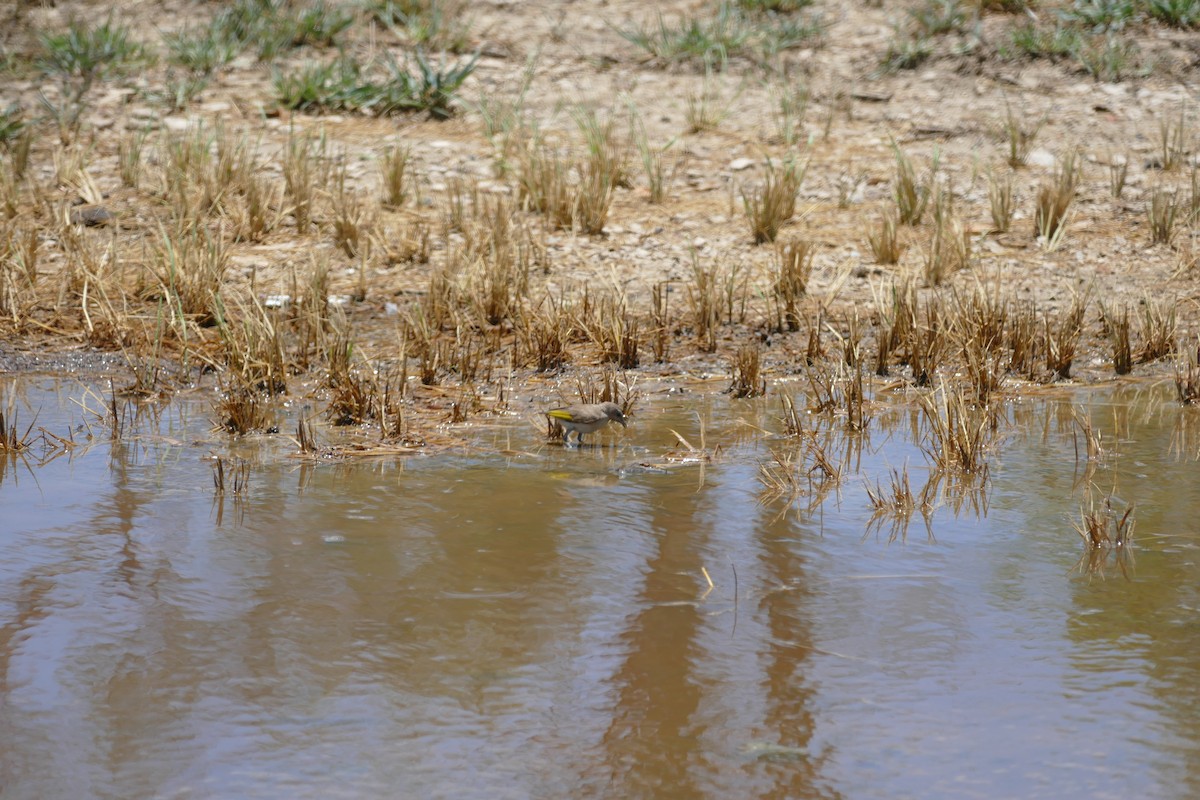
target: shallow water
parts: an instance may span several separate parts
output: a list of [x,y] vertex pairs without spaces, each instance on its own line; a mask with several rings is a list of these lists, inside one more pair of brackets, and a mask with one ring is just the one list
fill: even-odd
[[[379,797],[468,798],[655,797],[1190,798],[1200,795],[1200,609],[1195,421],[1154,388],[1017,402],[1009,410],[1008,437],[992,459],[991,491],[898,527],[872,519],[864,488],[907,462],[916,491],[927,473],[906,412],[880,415],[838,487],[818,502],[806,491],[795,503],[763,502],[757,464],[785,444],[754,429],[779,430],[777,399],[753,402],[701,395],[646,398],[629,429],[576,450],[547,445],[523,419],[478,431],[471,452],[314,465],[292,459],[281,436],[237,443],[234,452],[252,463],[246,497],[213,497],[210,452],[230,457],[232,444],[211,438],[205,403],[181,398],[118,447],[103,437],[40,465],[36,452],[0,463],[0,797],[8,798],[145,797]],[[1133,558],[1075,569],[1084,551],[1073,527],[1087,481],[1137,508]],[[78,384],[33,378],[0,384],[0,400],[59,435],[87,421]],[[1069,402],[1088,406],[1109,454],[1090,476],[1076,458]],[[660,468],[678,432],[699,447],[701,419],[712,464]]]

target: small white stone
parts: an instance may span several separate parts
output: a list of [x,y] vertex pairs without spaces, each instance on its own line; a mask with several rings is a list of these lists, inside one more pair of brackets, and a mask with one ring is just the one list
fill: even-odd
[[755,160],[747,157],[744,157],[733,160],[730,164],[731,171],[743,171],[755,165]]
[[1056,159],[1054,155],[1047,150],[1039,148],[1030,152],[1027,157],[1027,164],[1032,166],[1049,167],[1054,167],[1056,163]]

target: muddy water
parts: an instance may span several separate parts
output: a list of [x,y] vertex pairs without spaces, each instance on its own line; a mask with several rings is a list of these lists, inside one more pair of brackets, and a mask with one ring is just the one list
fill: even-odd
[[[251,461],[246,497],[214,498],[209,455],[232,447],[211,437],[205,404],[179,400],[118,447],[103,437],[44,463],[45,453],[2,461],[0,494],[0,797],[9,798],[409,797],[420,798],[1197,797],[1200,793],[1200,574],[1195,420],[1150,390],[1077,396],[1104,435],[1107,457],[1090,474],[1077,462],[1067,402],[1027,401],[1014,405],[986,497],[946,498],[927,524],[918,515],[907,528],[872,518],[863,485],[908,462],[915,491],[926,475],[906,413],[880,416],[839,486],[823,497],[761,503],[758,463],[779,443],[753,429],[777,429],[778,403],[649,397],[629,430],[577,450],[547,445],[524,420],[484,429],[468,453],[309,466],[288,458],[278,441],[239,443],[234,453]],[[1134,559],[1077,565],[1083,552],[1071,525],[1086,481],[1138,506]],[[59,435],[85,422],[76,385],[29,379],[2,387],[7,406]],[[701,421],[714,463],[661,468],[676,430],[699,447]]]

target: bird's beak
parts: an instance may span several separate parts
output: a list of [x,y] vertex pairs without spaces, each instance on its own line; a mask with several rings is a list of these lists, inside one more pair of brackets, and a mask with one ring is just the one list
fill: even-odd
[[627,428],[627,423],[626,418],[622,416],[616,420],[624,427]]

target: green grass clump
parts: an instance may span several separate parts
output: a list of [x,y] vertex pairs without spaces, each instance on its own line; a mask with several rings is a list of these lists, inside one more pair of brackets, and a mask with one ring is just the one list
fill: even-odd
[[7,147],[19,139],[24,129],[25,123],[22,109],[16,102],[0,111],[0,145]]
[[1200,25],[1200,0],[1145,0],[1145,5],[1150,16],[1168,26],[1182,28],[1194,28]]
[[917,34],[923,36],[932,36],[963,31],[970,17],[961,0],[926,0],[921,5],[909,11],[910,20]]
[[[1144,58],[1135,41],[1116,31],[1124,12],[1111,10],[1102,13],[1090,4],[1082,4],[1075,13],[1083,16],[1066,15],[1054,24],[1027,23],[1013,28],[1009,33],[1009,42],[1000,48],[1000,56],[1010,58],[1033,58],[1068,63],[1098,80],[1117,81],[1148,73],[1153,65]],[[1087,20],[1095,20],[1095,25],[1088,25]],[[1130,18],[1138,16],[1136,9]],[[1086,11],[1077,11],[1081,7],[1086,7]],[[1103,32],[1089,32],[1101,28]]]
[[1082,35],[1077,28],[1059,24],[1049,25],[1040,25],[1029,23],[1015,27],[1009,32],[1010,40],[1007,46],[1002,46],[1001,53],[1010,57],[1027,57],[1054,60],[1067,60],[1079,49]]
[[736,0],[736,6],[748,12],[784,14],[797,12],[811,5],[814,0]]
[[911,37],[907,35],[901,35],[889,43],[881,68],[886,72],[892,72],[915,69],[929,59],[933,53],[933,48],[928,38],[919,36]]
[[40,34],[37,66],[42,72],[58,81],[58,94],[54,100],[42,94],[40,98],[43,106],[58,126],[61,139],[65,142],[78,130],[79,122],[85,108],[85,97],[95,83],[116,75],[126,74],[136,67],[153,62],[153,54],[140,43],[131,39],[129,30],[109,19],[93,28],[81,20],[73,20],[65,31]]
[[214,16],[206,25],[164,35],[169,64],[182,70],[169,69],[160,95],[172,110],[182,109],[206,88],[213,74],[254,45],[260,59],[271,59],[286,50],[302,46],[327,47],[337,44],[339,35],[353,23],[355,16],[347,7],[331,5],[321,0],[303,8],[293,9],[279,0],[237,0]]
[[1119,30],[1138,16],[1139,9],[1137,0],[1075,0],[1071,7],[1061,12],[1062,19],[1097,32],[1103,32]]
[[199,29],[185,29],[164,36],[170,63],[200,75],[209,75],[235,58],[244,47],[244,43],[233,37],[215,22]]
[[[427,111],[436,118],[447,118],[453,114],[451,103],[462,84],[475,68],[477,56],[447,66],[430,64],[422,53],[415,54],[417,69],[414,73],[391,57],[385,58],[371,69],[346,56],[326,64],[313,64],[294,72],[278,72],[274,78],[277,98],[284,107],[304,111],[346,111],[383,115],[413,111]],[[379,80],[371,76],[382,73]]]
[[470,42],[473,19],[467,14],[468,6],[466,0],[376,0],[370,7],[370,12],[379,22],[412,45],[434,50],[462,53],[467,51]]
[[125,72],[134,66],[153,60],[150,52],[141,44],[131,39],[128,28],[113,23],[110,19],[95,27],[89,27],[85,22],[77,20],[71,22],[65,32],[40,34],[40,54],[37,65],[47,75],[72,78],[89,84],[113,74]]
[[623,38],[646,52],[656,60],[665,63],[690,63],[698,65],[725,64],[730,58],[745,57],[760,60],[785,50],[808,45],[821,34],[821,23],[777,14],[753,14],[746,11],[740,5],[722,2],[712,15],[681,16],[672,23],[659,14],[655,23],[634,24],[617,30]]
[[254,48],[260,60],[269,60],[288,50],[306,46],[325,48],[339,44],[341,34],[353,24],[355,15],[350,6],[317,1],[307,6],[295,7],[280,0],[237,0],[216,14],[207,25],[194,29],[187,29],[165,37],[171,63],[206,76],[230,61],[243,51]]
[[1145,62],[1136,43],[1112,32],[1086,38],[1074,56],[1079,66],[1096,80],[1111,82],[1117,82],[1131,77],[1146,75],[1153,66]]

